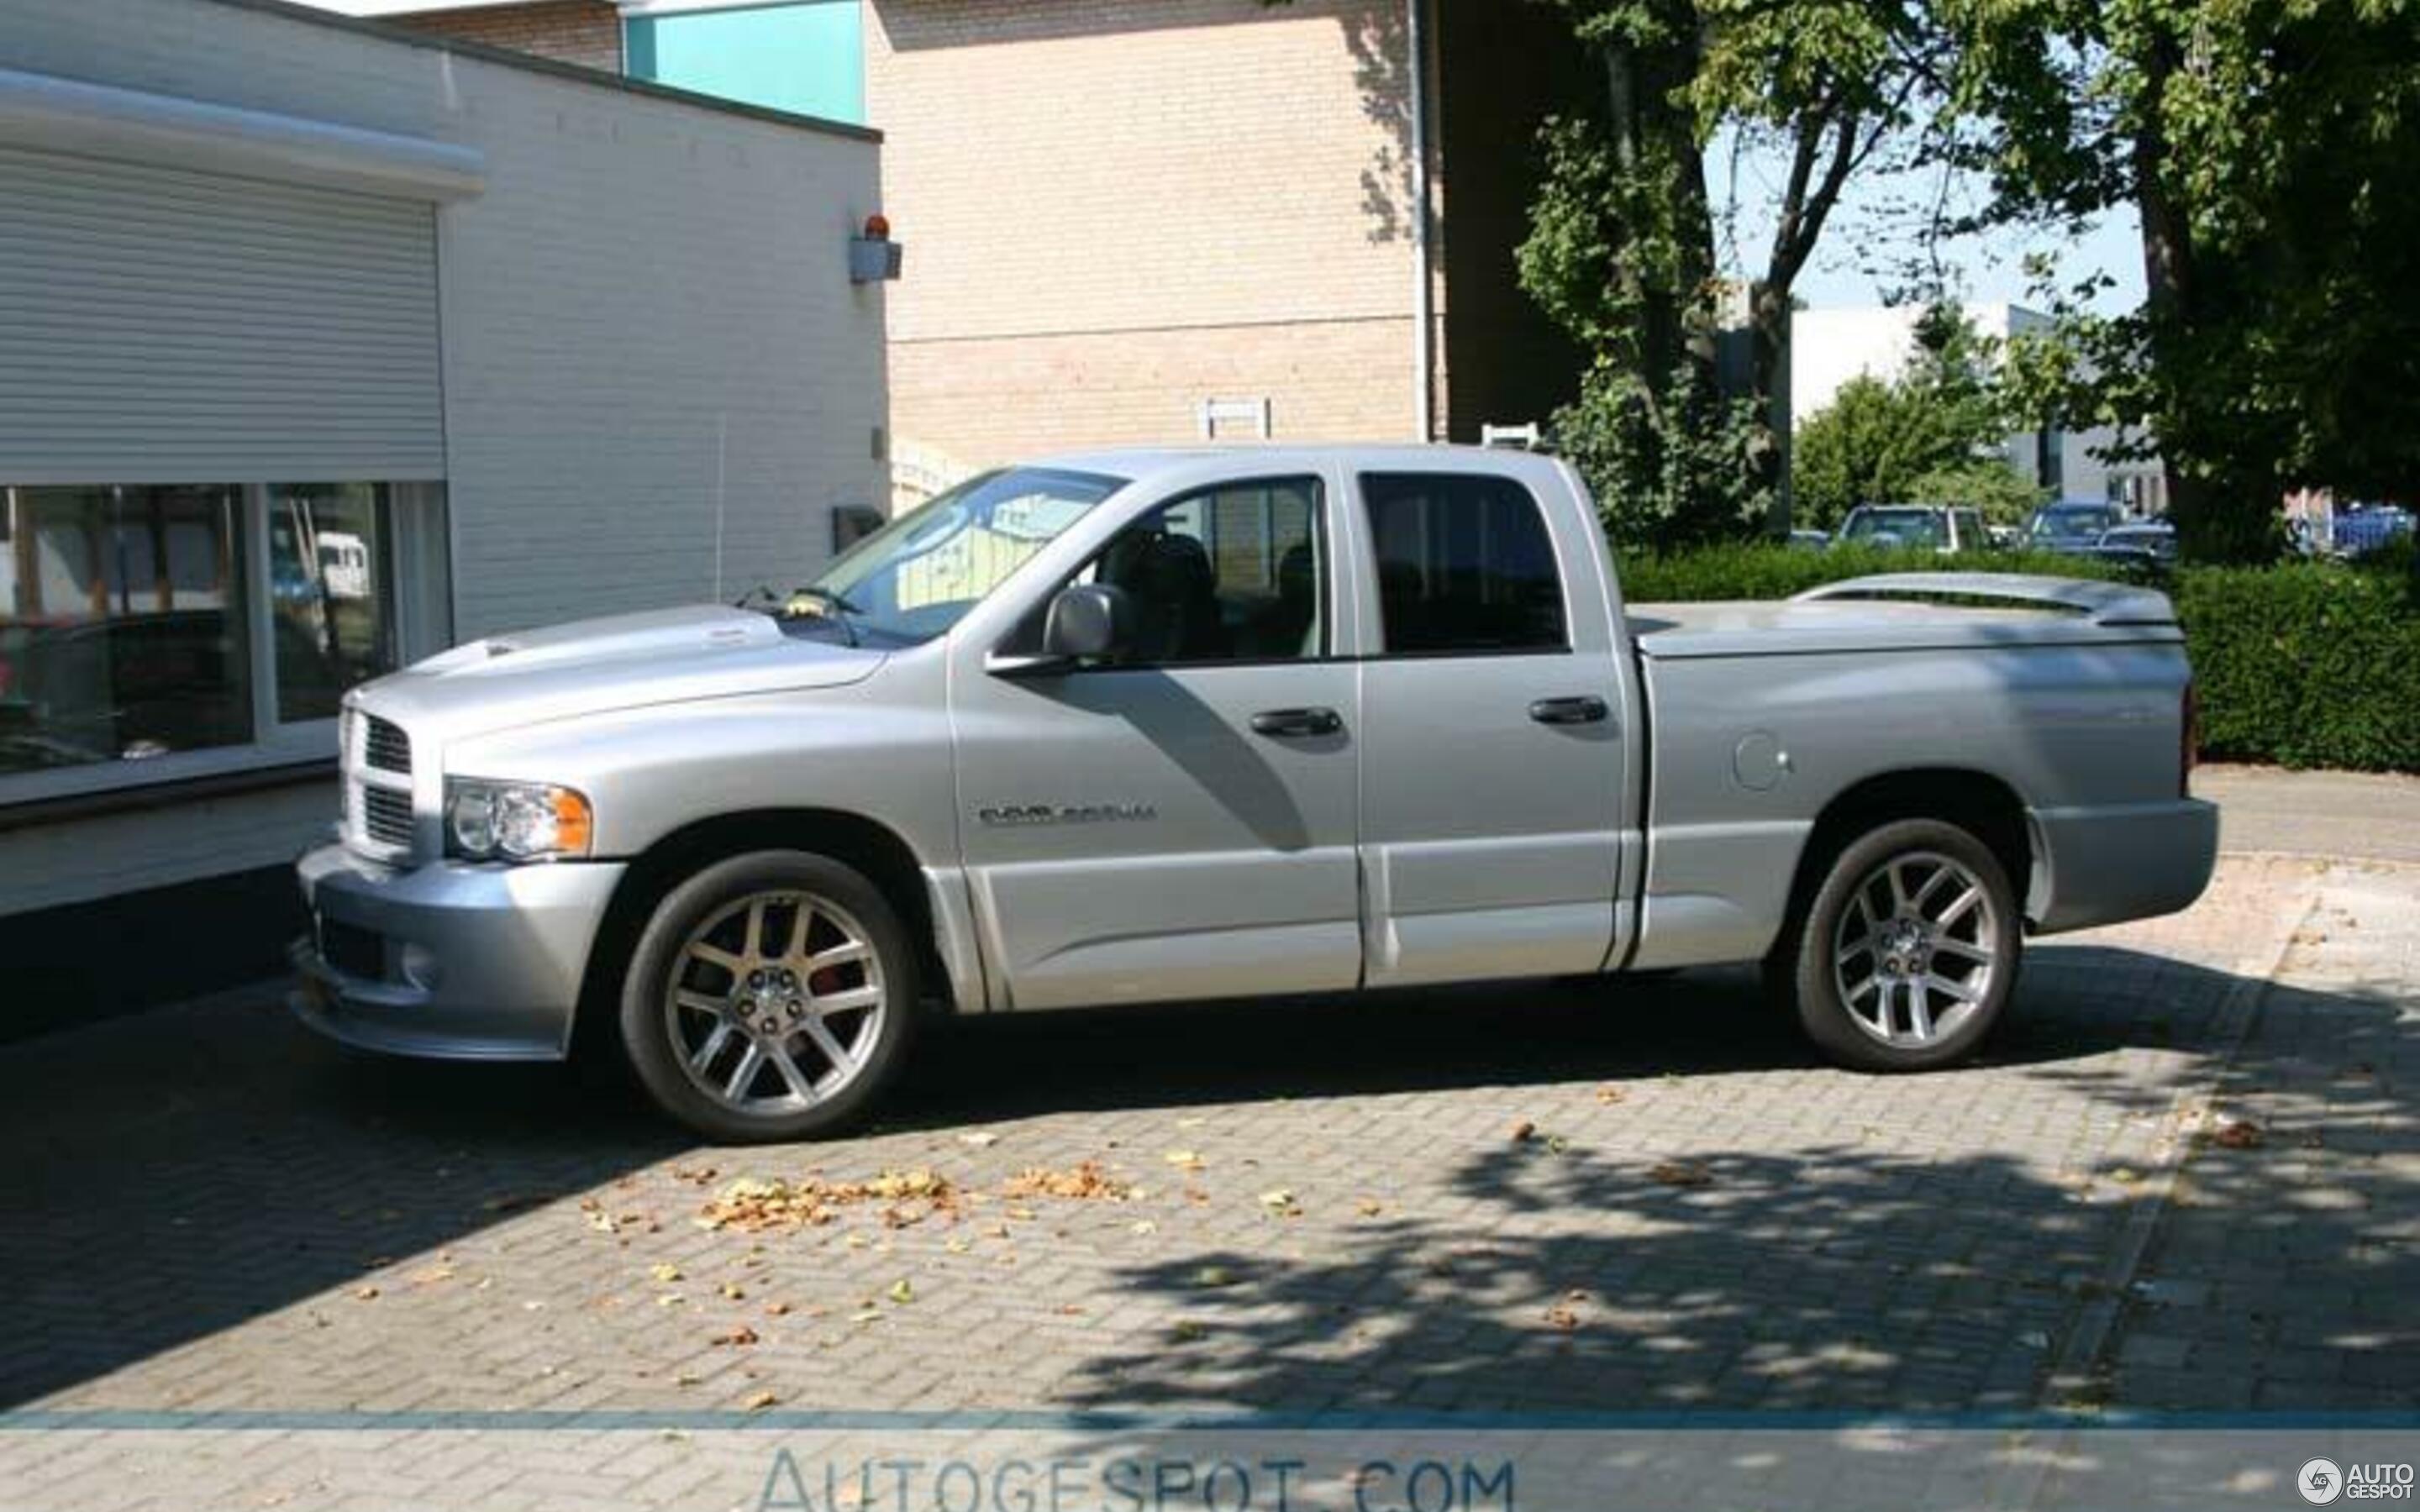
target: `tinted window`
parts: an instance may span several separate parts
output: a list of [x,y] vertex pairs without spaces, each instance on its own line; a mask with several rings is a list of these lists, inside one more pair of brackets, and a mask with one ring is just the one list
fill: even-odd
[[[1322,490],[1314,478],[1283,478],[1227,484],[1160,505],[1120,532],[1078,578],[1124,589],[1133,610],[1136,640],[1125,664],[1162,666],[1316,658],[1325,653]],[[1039,616],[1017,637],[1020,643],[1039,646]]]
[[1383,649],[1404,654],[1480,653],[1566,648],[1568,642],[1559,580],[1551,541],[1537,501],[1525,487],[1508,479],[1472,474],[1367,474],[1360,480],[1379,577]]

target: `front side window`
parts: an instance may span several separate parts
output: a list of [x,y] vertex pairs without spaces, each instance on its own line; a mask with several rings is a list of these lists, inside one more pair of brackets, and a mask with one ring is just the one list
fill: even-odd
[[1078,578],[1123,589],[1133,609],[1136,638],[1128,664],[1160,666],[1313,659],[1325,654],[1323,494],[1317,478],[1295,477],[1228,484],[1168,502],[1124,529]]
[[855,642],[894,647],[923,643],[945,633],[1016,570],[1129,481],[1119,477],[1057,469],[1021,468],[982,474],[939,496],[859,542],[809,584],[785,596],[764,592],[765,607],[794,634],[832,636]]
[[1569,642],[1559,569],[1543,512],[1528,489],[1509,478],[1474,474],[1364,474],[1361,486],[1377,568],[1384,651],[1400,655],[1481,655],[1567,649]]

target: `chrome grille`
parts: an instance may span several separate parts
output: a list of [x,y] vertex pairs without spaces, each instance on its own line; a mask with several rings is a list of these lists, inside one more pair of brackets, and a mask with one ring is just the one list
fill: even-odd
[[412,800],[409,791],[365,785],[359,789],[362,828],[365,836],[375,843],[398,848],[410,848],[413,838]]
[[406,862],[413,852],[414,826],[411,740],[407,731],[396,722],[349,708],[342,718],[340,735],[345,785],[344,838],[355,850],[389,864]]
[[411,772],[411,748],[409,736],[401,728],[387,720],[372,716],[365,717],[363,743],[363,759],[367,767],[406,775]]

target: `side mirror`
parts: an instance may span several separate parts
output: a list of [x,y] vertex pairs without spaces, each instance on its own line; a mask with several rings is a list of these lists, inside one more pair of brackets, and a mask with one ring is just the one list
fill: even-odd
[[1124,589],[1107,584],[1073,584],[1060,591],[1048,607],[1044,629],[1042,656],[1077,661],[1117,661],[1130,651],[1133,640],[1133,610],[1128,595]]
[[1048,675],[1063,672],[1080,663],[1115,663],[1130,652],[1133,642],[1133,608],[1126,591],[1111,585],[1074,584],[1061,590],[1047,606],[1039,653],[1034,655],[991,654],[985,669],[994,675],[1012,677]]

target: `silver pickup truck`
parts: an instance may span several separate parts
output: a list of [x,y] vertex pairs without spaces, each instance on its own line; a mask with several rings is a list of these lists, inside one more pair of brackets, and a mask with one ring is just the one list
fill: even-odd
[[1756,962],[1824,1053],[1864,1071],[1931,1069],[1972,1052],[2010,1000],[2024,938],[2185,907],[2212,871],[2215,812],[2187,795],[2195,714],[2183,638],[2161,594],[2110,584],[1962,574],[1864,579],[1776,604],[1624,605],[1591,500],[1570,468],[1544,456],[1447,448],[1328,448],[1083,454],[984,474],[888,525],[801,588],[478,640],[360,688],[345,700],[341,836],[299,863],[315,931],[295,951],[308,1022],[353,1044],[431,1057],[553,1060],[580,1041],[615,1046],[665,1110],[714,1139],[809,1137],[863,1115],[901,1066],[922,1017],[1520,978],[1600,976],[1616,1012],[1625,973]]

